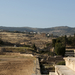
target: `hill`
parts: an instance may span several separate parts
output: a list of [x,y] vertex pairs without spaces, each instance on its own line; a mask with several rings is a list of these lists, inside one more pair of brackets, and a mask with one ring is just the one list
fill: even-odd
[[3,29],[3,30],[14,31],[22,31],[20,32],[26,31],[30,32],[31,31],[39,32],[48,33],[60,36],[61,35],[73,35],[75,32],[75,27],[73,28],[66,26],[55,27],[49,28],[37,28],[25,27],[6,27],[0,26],[0,30]]

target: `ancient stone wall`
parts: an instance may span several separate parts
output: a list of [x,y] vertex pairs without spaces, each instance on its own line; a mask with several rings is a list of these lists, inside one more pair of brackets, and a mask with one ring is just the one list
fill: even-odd
[[18,53],[6,52],[6,55],[11,55],[22,56],[32,56],[33,58],[33,55],[31,54],[24,54]]

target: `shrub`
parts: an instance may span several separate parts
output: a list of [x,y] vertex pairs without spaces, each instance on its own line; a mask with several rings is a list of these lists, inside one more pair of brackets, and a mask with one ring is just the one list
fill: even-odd
[[25,45],[22,47],[30,47],[30,45]]
[[46,46],[48,47],[50,44],[51,43],[47,43]]
[[33,50],[37,50],[36,46],[35,45],[34,43],[32,47],[33,48],[35,49]]
[[65,65],[65,61],[61,61],[56,64],[58,65]]

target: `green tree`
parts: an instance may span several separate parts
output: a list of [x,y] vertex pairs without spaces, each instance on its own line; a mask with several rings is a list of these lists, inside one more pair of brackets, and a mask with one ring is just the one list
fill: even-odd
[[56,43],[54,51],[57,55],[61,55],[64,56],[65,54],[65,46],[64,46],[60,43]]
[[0,45],[3,45],[4,42],[0,39]]
[[59,37],[56,39],[56,43],[61,43],[62,39],[61,41],[61,37]]
[[67,44],[70,45],[72,44],[72,37],[71,34],[68,38],[68,40]]
[[52,39],[52,46],[55,47],[56,39]]
[[75,48],[75,37],[73,37],[71,41],[72,41],[71,47],[72,46],[74,46]]
[[66,34],[64,38],[65,40],[65,46],[66,48],[67,41],[67,37]]

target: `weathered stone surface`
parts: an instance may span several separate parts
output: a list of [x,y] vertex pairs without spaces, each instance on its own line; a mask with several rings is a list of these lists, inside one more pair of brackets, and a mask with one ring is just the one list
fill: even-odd
[[55,72],[50,72],[49,75],[56,75]]
[[38,58],[37,57],[35,63],[36,67],[35,74],[31,74],[34,75],[41,75],[40,68],[40,66]]
[[55,71],[56,75],[75,75],[75,71],[72,70],[66,66],[58,65],[55,66]]
[[54,73],[50,72],[49,75],[75,75],[75,57],[67,57],[65,58],[64,58],[66,65],[55,65],[55,73],[53,72]]
[[66,66],[73,70],[74,72],[75,70],[75,57],[68,57],[63,59],[65,59]]

